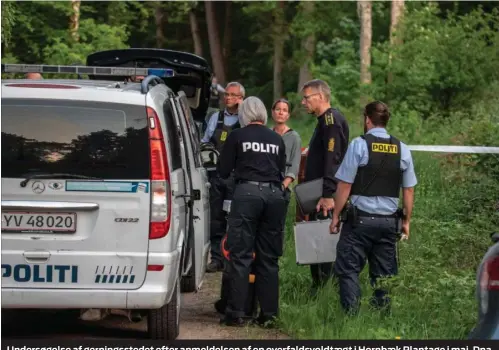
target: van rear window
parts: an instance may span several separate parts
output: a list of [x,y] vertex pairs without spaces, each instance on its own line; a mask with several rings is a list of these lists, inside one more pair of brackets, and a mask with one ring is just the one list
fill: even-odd
[[149,162],[149,144],[146,112],[145,107],[122,104],[78,101],[25,99],[4,99],[2,105],[1,145],[2,149],[2,178],[21,178],[38,173],[68,173],[108,179],[148,179],[150,171]]

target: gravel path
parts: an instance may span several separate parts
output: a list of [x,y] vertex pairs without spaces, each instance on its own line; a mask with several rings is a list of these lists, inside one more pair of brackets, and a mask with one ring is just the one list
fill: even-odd
[[[78,320],[78,313],[63,311],[26,311],[2,310],[2,339],[16,338],[75,339],[142,339],[146,337],[146,319],[136,323],[131,323],[125,318],[119,316],[111,315],[103,321],[95,322],[85,322]],[[178,339],[288,339],[287,336],[275,330],[268,330],[255,326],[250,326],[241,328],[229,327],[219,325],[220,316],[215,310],[213,304],[218,298],[220,290],[221,273],[215,274],[206,274],[204,284],[198,293],[182,294],[182,304],[180,334]]]

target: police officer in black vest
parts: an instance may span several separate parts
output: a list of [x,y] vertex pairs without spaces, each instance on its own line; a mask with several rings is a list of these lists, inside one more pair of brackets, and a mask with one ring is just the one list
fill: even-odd
[[[245,127],[232,132],[227,139],[219,164],[220,176],[226,179],[234,169],[236,184],[228,220],[227,247],[230,253],[230,260],[227,266],[231,286],[224,320],[225,324],[232,326],[244,326],[244,308],[247,297],[250,268],[254,263],[255,279],[255,288],[261,311],[256,321],[261,325],[273,325],[274,318],[278,316],[279,294],[278,258],[282,255],[283,243],[283,230],[286,213],[286,201],[283,183],[286,166],[285,144],[281,136],[267,127],[267,111],[262,101],[255,97],[248,97],[242,104],[240,110],[241,120]],[[253,251],[256,257],[253,263]]]
[[[328,217],[334,207],[334,201],[333,197],[336,190],[336,180],[334,176],[347,150],[349,137],[349,127],[345,118],[338,110],[331,107],[331,92],[329,86],[324,81],[316,79],[305,83],[302,89],[302,104],[308,112],[317,118],[317,123],[312,137],[309,143],[309,147],[306,161],[304,181],[310,181],[322,178],[323,182],[322,197],[318,202],[315,213],[304,213],[309,215],[309,220],[315,220]],[[312,280],[311,296],[315,296],[319,288],[323,286],[332,275],[332,263],[310,265]]]
[[[211,261],[207,267],[207,272],[214,272],[223,270],[223,257],[221,251],[221,241],[226,231],[226,214],[223,210],[223,201],[231,197],[234,185],[234,178],[230,177],[224,180],[220,178],[217,171],[210,172],[210,207],[211,219],[210,230],[211,252]],[[245,95],[245,90],[243,86],[236,82],[232,82],[226,85],[224,96],[224,100],[226,108],[222,111],[213,113],[209,120],[204,136],[201,141],[203,143],[212,143],[218,151],[221,152],[227,139],[229,134],[234,130],[240,128],[238,112],[238,107]]]
[[[396,250],[397,241],[401,238],[408,238],[413,205],[414,187],[417,183],[411,152],[406,145],[387,133],[386,128],[390,115],[388,108],[383,102],[375,101],[367,105],[364,112],[365,124],[365,134],[354,139],[349,146],[345,158],[335,176],[339,181],[336,194],[333,218],[330,228],[331,233],[338,233],[341,221],[343,223],[337,248],[337,256],[334,269],[339,281],[341,303],[346,312],[355,314],[358,310],[361,293],[358,276],[368,260],[369,264],[369,273],[374,292],[370,302],[371,306],[390,311],[390,300],[388,292],[382,285],[382,279],[398,274]],[[403,195],[403,209],[398,207],[401,188]],[[347,210],[343,211],[350,196],[350,203]],[[340,220],[341,211],[347,215],[342,215],[344,219]]]

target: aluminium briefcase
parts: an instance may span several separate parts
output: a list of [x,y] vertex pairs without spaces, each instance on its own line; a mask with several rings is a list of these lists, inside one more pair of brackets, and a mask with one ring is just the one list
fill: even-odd
[[296,261],[298,265],[306,265],[324,263],[333,263],[336,259],[336,249],[341,233],[341,225],[340,230],[337,234],[329,234],[329,227],[332,219],[325,219],[327,220],[307,221],[297,222],[294,227],[294,232],[296,256]]

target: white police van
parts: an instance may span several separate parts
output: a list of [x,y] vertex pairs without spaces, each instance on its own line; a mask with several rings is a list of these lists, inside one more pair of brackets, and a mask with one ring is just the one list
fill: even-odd
[[[100,310],[123,309],[136,320],[147,313],[149,337],[157,339],[174,339],[179,335],[180,293],[197,291],[202,283],[209,250],[209,186],[206,169],[202,165],[196,121],[203,120],[208,104],[212,72],[204,59],[191,54],[167,50],[143,49],[100,51],[87,57],[87,66],[2,65],[2,72],[26,73],[31,72],[88,74],[90,80],[78,79],[2,80],[2,235],[2,308],[24,308]],[[145,76],[141,84],[125,81],[129,76]]]

